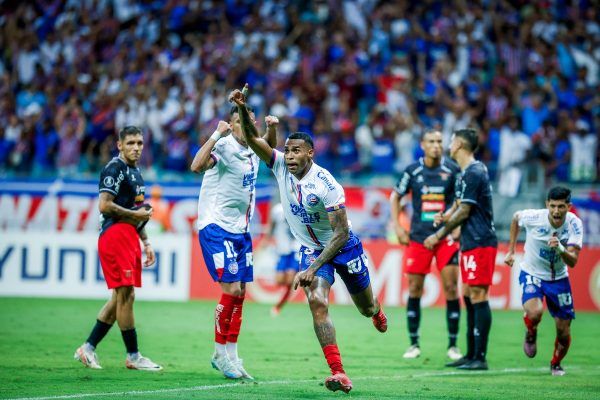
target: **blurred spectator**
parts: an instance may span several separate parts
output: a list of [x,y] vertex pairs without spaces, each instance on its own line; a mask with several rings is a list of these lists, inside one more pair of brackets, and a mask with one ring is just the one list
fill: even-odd
[[581,119],[575,123],[575,132],[569,135],[569,141],[571,149],[571,157],[570,174],[571,180],[577,182],[581,181],[586,182],[590,182],[595,179],[596,155],[597,152],[598,138],[594,133],[590,131],[590,126],[585,120]]
[[522,171],[520,167],[526,160],[532,146],[530,138],[521,131],[518,117],[512,114],[508,119],[508,123],[503,126],[500,131],[500,148],[498,160],[499,181],[498,188],[499,193],[505,196],[514,197],[518,194],[522,176]]
[[146,229],[149,234],[155,233],[154,234],[167,232],[171,231],[170,214],[169,205],[167,201],[162,198],[163,188],[159,185],[156,184],[150,187],[150,198],[147,203],[152,206],[153,212],[151,219],[146,225]]

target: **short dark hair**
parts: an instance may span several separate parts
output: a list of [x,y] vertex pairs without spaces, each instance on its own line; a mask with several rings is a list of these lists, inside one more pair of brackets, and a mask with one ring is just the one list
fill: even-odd
[[[233,114],[238,113],[238,107],[239,106],[235,105],[230,108],[229,114],[230,118]],[[253,113],[254,111],[254,110],[251,106],[247,105],[246,106],[246,110],[247,108],[248,112]]]
[[121,129],[118,134],[119,140],[119,141],[123,141],[127,136],[134,135],[143,135],[143,134],[142,130],[138,127],[129,125],[131,126],[126,126]]
[[298,139],[302,140],[307,143],[310,147],[312,149],[314,149],[314,143],[310,135],[306,133],[302,132],[294,132],[289,135],[287,139]]
[[474,152],[477,150],[479,143],[479,138],[478,134],[476,130],[472,128],[466,128],[462,129],[454,130],[454,135],[463,139],[466,143],[469,151]]
[[425,136],[429,134],[436,133],[441,133],[438,129],[428,128],[422,132],[420,136],[420,140],[421,142],[425,140]]
[[568,203],[572,202],[571,201],[571,190],[565,187],[561,186],[556,186],[551,188],[548,192],[547,197],[547,201],[554,200],[564,200]]

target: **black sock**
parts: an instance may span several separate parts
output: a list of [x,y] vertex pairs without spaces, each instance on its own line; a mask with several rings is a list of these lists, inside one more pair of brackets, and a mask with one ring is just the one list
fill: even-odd
[[475,320],[474,309],[469,297],[465,296],[462,298],[464,299],[467,316],[467,329],[466,333],[467,341],[467,352],[465,356],[466,358],[473,359],[475,354],[475,340],[474,336]]
[[492,316],[488,301],[473,304],[475,316],[475,358],[483,361],[486,359],[488,339],[492,321]]
[[138,349],[137,336],[135,328],[132,329],[123,331],[123,329],[121,332],[125,346],[128,354],[129,353],[137,353]]
[[113,324],[108,324],[100,320],[96,320],[96,323],[91,332],[86,342],[90,344],[91,346],[96,347],[102,340],[110,330]]
[[420,298],[410,298],[409,296],[407,306],[407,321],[411,345],[418,345],[419,337],[420,313]]
[[460,304],[458,299],[453,300],[446,300],[446,315],[449,341],[448,348],[456,346],[457,336],[459,328],[460,312]]

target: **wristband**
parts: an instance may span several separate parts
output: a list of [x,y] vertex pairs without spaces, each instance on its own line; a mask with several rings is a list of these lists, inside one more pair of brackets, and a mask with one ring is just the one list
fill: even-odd
[[557,250],[559,254],[563,254],[566,250],[566,249],[559,241],[557,248]]
[[217,130],[215,130],[213,134],[210,137],[210,139],[213,139],[214,141],[218,141],[221,137],[222,134]]

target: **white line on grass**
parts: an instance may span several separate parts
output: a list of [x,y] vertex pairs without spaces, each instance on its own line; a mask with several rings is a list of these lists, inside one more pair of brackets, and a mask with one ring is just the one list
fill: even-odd
[[[84,393],[79,394],[36,397],[13,398],[7,400],[45,400],[76,399],[92,397],[119,397],[141,395],[147,395],[204,391],[224,388],[241,387],[248,385],[285,385],[301,383],[317,383],[323,381],[319,379],[309,379],[307,380],[286,380],[258,381],[255,383],[250,381],[234,383],[211,385],[207,385],[184,388],[179,388],[148,390],[138,390],[118,392]],[[482,371],[457,371],[429,372],[390,376],[353,377],[352,381],[373,380],[377,380],[418,378],[439,377],[459,375],[488,374],[506,374],[528,372],[539,372],[548,371],[548,368],[505,368],[505,369]],[[569,366],[569,369],[578,369],[578,366]]]

